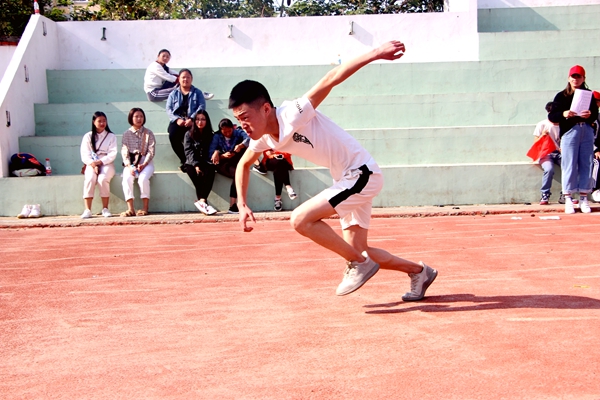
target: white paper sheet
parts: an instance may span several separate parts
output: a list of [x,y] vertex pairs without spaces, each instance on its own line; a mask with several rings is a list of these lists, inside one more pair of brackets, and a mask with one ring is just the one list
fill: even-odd
[[592,96],[592,92],[587,90],[575,89],[575,91],[570,110],[576,112],[579,116],[582,111],[589,110],[589,106],[591,101]]

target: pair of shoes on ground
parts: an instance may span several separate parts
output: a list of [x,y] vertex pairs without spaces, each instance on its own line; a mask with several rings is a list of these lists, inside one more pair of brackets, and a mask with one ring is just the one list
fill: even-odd
[[41,215],[41,211],[40,206],[39,204],[35,204],[33,205],[24,205],[22,210],[21,211],[16,217],[20,219],[25,218],[39,218]]
[[239,214],[239,210],[237,204],[238,203],[233,203],[235,204],[231,205],[228,211],[229,214]]
[[120,213],[120,217],[124,217],[141,216],[147,216],[149,213],[147,211],[143,210],[138,210],[137,212],[130,210],[126,210],[128,211],[122,212]]
[[[277,198],[277,196],[274,200],[274,210],[277,211],[281,211],[283,210],[281,197]],[[293,188],[289,187],[290,188],[286,188],[288,196],[290,200],[294,200],[297,198],[297,194],[295,192]]]
[[[83,219],[87,219],[92,217],[92,213],[91,210],[87,209],[82,213],[81,218]],[[108,217],[112,217],[112,213],[107,209],[109,208],[103,208],[102,213],[101,213],[103,217],[108,218]]]
[[575,205],[579,203],[579,208],[582,213],[591,213],[591,210],[587,196],[581,196],[579,201],[573,200],[569,197],[565,197],[565,214],[575,214]]
[[199,200],[194,203],[194,204],[198,210],[202,213],[206,215],[213,215],[217,213],[218,211],[213,207],[206,202],[202,202]]
[[[336,291],[339,296],[348,294],[358,289],[372,277],[376,274],[379,269],[379,265],[375,261],[371,260],[367,253],[363,252],[364,261],[360,263],[355,261],[347,262],[347,267],[344,272],[344,276]],[[409,274],[411,281],[411,290],[401,297],[403,301],[417,301],[423,299],[426,291],[436,278],[438,274],[436,270],[428,266],[422,262],[418,262],[422,267],[421,273]]]

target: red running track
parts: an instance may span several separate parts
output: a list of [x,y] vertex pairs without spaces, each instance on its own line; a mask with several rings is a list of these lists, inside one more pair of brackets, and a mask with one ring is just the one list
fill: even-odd
[[409,260],[422,260],[440,271],[424,302],[403,303],[400,298],[410,285],[406,275],[382,270],[358,291],[342,298],[334,295],[345,265],[338,257],[292,231],[287,221],[259,222],[252,233],[241,233],[237,223],[171,225],[94,226],[70,228],[0,229],[0,399],[589,399],[600,400],[600,262],[598,229],[600,214],[562,216],[558,221],[526,216],[500,215],[374,220],[370,237],[372,246],[383,247]]

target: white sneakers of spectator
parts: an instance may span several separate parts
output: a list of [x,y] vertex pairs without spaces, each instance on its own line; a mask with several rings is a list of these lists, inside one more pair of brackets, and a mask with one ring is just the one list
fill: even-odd
[[[586,196],[581,196],[579,202],[579,208],[582,213],[591,213],[591,209],[589,203],[588,197]],[[576,212],[575,209],[575,204],[573,200],[569,197],[565,197],[565,213],[568,214],[573,214]]]
[[214,98],[214,94],[209,92],[203,92],[204,99],[207,100],[212,100],[210,99]]
[[[91,210],[87,209],[82,213],[81,217],[82,219],[86,219],[91,218],[93,214],[92,214]],[[103,217],[108,218],[108,217],[112,217],[112,213],[107,209],[109,208],[103,208],[102,213],[101,213]]]
[[217,210],[206,202],[198,201],[194,203],[194,204],[198,210],[202,213],[206,215],[213,215],[217,213]]
[[21,211],[16,217],[20,219],[25,218],[39,218],[41,215],[41,211],[40,206],[39,204],[35,204],[33,205],[24,205],[22,210]]

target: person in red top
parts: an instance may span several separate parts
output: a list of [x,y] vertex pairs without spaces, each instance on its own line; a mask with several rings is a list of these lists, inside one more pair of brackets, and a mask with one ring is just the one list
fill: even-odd
[[252,170],[261,174],[265,174],[268,171],[273,171],[275,192],[274,207],[274,211],[282,211],[283,207],[281,197],[283,186],[285,185],[288,196],[290,200],[294,200],[298,197],[291,185],[289,171],[294,170],[291,154],[270,149],[263,152],[263,156],[259,165],[255,165]]

